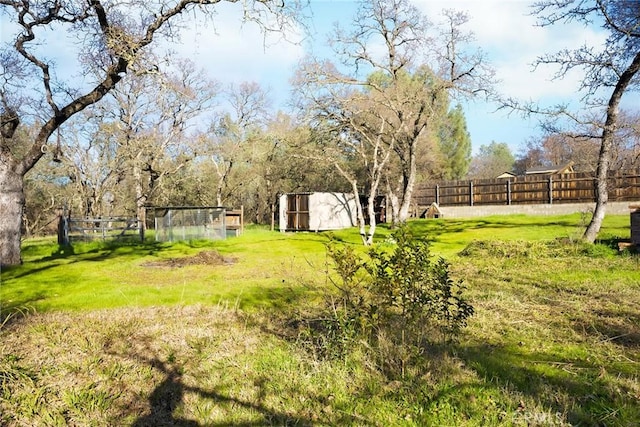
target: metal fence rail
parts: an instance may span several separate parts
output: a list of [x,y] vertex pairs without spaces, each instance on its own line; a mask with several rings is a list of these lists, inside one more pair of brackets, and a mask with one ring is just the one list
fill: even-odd
[[59,217],[58,236],[58,243],[67,245],[75,240],[85,241],[99,239],[105,240],[112,239],[129,238],[131,237],[143,239],[143,231],[141,222],[137,218],[117,217],[77,218],[73,218],[64,215]]

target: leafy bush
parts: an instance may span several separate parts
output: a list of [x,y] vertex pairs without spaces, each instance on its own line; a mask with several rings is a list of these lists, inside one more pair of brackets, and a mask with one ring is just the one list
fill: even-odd
[[352,247],[331,242],[326,246],[332,269],[326,272],[336,291],[329,296],[324,313],[309,326],[311,340],[323,355],[343,355],[357,344],[364,344],[375,357],[376,366],[390,374],[404,376],[424,352],[428,345],[449,342],[466,324],[467,319],[473,314],[473,308],[463,297],[464,287],[461,281],[455,281],[450,276],[448,263],[442,258],[434,260],[429,253],[428,244],[413,237],[405,226],[392,233],[392,245],[383,244],[373,247],[366,253],[359,253]]

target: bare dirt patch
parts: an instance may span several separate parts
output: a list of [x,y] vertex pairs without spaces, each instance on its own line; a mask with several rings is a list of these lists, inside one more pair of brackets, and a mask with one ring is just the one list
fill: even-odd
[[213,266],[224,265],[230,265],[235,263],[236,259],[231,257],[225,257],[216,251],[214,250],[206,250],[208,251],[203,251],[193,256],[176,258],[171,258],[163,260],[152,261],[141,264],[145,267],[162,267],[177,268],[194,265],[209,265]]

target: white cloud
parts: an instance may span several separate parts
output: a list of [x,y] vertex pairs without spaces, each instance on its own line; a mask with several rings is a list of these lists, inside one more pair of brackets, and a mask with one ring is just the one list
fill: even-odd
[[582,76],[577,70],[568,74],[562,79],[553,80],[558,68],[551,66],[539,66],[534,72],[533,65],[537,58],[546,54],[552,54],[564,49],[574,49],[586,44],[593,46],[601,45],[606,37],[592,27],[587,28],[579,24],[559,25],[551,27],[541,27],[536,25],[536,17],[531,15],[530,2],[514,0],[486,0],[482,1],[460,0],[446,1],[416,0],[415,4],[434,21],[438,19],[442,10],[449,8],[468,12],[470,20],[466,28],[474,33],[477,45],[486,53],[501,82],[499,91],[508,96],[529,100],[556,99],[575,96]]
[[284,34],[267,32],[265,34],[255,22],[242,23],[242,11],[240,7],[227,7],[214,17],[213,23],[206,21],[200,17],[192,20],[189,28],[182,30],[180,43],[170,47],[178,50],[180,56],[192,59],[209,74],[211,78],[223,83],[238,83],[246,81],[256,81],[265,87],[285,85],[295,66],[305,53],[301,45],[302,33],[298,28],[291,29]]

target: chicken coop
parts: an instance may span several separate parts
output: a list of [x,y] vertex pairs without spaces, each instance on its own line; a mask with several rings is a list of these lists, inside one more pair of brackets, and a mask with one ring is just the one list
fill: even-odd
[[150,207],[154,224],[155,240],[165,242],[193,240],[219,240],[242,233],[243,221],[242,209],[234,210],[223,207],[203,207],[181,206],[174,206],[170,207]]

